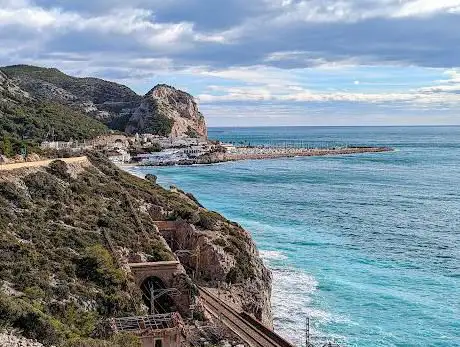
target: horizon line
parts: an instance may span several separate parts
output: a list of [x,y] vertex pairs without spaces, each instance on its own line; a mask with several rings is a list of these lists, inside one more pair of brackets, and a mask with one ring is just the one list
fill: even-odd
[[339,127],[343,128],[358,127],[373,127],[377,128],[392,127],[422,127],[460,127],[460,124],[449,124],[451,125],[443,124],[421,124],[419,125],[263,125],[233,126],[224,125],[220,126],[208,126],[208,129],[215,128],[266,128],[287,127],[285,128],[292,127],[290,128],[299,127],[318,127],[316,128],[323,127]]

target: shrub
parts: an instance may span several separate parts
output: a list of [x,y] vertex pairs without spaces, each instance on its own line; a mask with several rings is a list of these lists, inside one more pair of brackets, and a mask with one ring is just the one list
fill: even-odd
[[58,177],[66,180],[70,178],[70,174],[68,172],[68,168],[67,164],[63,161],[61,160],[56,160],[52,162],[51,162],[47,168],[47,171],[52,174],[58,176]]
[[225,239],[221,238],[216,238],[218,239],[214,239],[213,242],[215,244],[222,247],[226,247],[227,245],[227,243]]
[[197,205],[202,208],[204,207],[201,204],[192,193],[185,193],[185,195],[189,198]]
[[126,280],[125,274],[122,270],[115,267],[112,257],[108,250],[99,244],[86,248],[83,256],[77,260],[77,276],[97,283],[104,286],[111,286],[120,284]]
[[214,230],[218,228],[219,224],[222,220],[223,219],[219,214],[215,212],[205,211],[200,211],[199,215],[200,217],[199,225],[206,229],[210,230]]
[[149,133],[161,136],[168,136],[171,134],[172,128],[174,124],[174,120],[163,114],[160,109],[158,113],[158,109],[156,106],[156,110],[152,115],[147,118],[147,124],[144,132]]
[[36,172],[25,177],[24,181],[28,188],[30,195],[34,198],[44,199],[59,200],[65,200],[64,197],[66,193],[65,189],[56,178],[52,175],[48,173],[42,172]]
[[13,147],[11,141],[11,140],[8,136],[4,136],[0,146],[1,152],[4,155],[8,157],[10,157],[14,155]]
[[198,138],[199,136],[198,132],[189,126],[188,126],[187,130],[185,134],[190,137],[193,138]]
[[24,336],[30,339],[38,340],[47,345],[57,345],[65,338],[66,330],[55,320],[34,308],[33,306],[20,299],[7,297],[3,294],[0,294],[0,327],[9,327],[22,330]]
[[153,184],[156,184],[157,180],[157,176],[152,174],[147,174],[145,177],[145,179]]

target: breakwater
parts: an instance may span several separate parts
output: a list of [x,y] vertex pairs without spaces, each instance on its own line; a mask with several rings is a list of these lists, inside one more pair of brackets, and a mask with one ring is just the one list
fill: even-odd
[[199,157],[180,160],[165,160],[161,162],[153,163],[146,162],[135,164],[139,166],[164,166],[183,165],[210,164],[224,162],[247,160],[256,160],[282,158],[316,156],[339,155],[345,155],[367,153],[393,152],[393,148],[387,147],[351,147],[329,148],[294,148],[272,147],[237,147],[225,153],[219,152],[210,153]]
[[356,147],[334,148],[276,148],[258,147],[256,148],[246,147],[235,149],[235,152],[225,153],[222,157],[223,161],[247,160],[248,159],[265,159],[289,157],[308,156],[342,155],[351,154],[365,153],[388,152],[394,149],[387,147]]

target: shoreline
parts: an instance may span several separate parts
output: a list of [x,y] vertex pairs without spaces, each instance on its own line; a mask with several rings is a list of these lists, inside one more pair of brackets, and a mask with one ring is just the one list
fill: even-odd
[[260,160],[281,158],[304,157],[310,157],[336,155],[346,155],[355,154],[374,153],[393,152],[395,149],[388,147],[355,147],[339,148],[317,149],[277,148],[253,148],[245,147],[236,149],[236,151],[228,153],[211,153],[200,157],[173,161],[153,162],[125,163],[124,166],[150,166],[154,167],[171,166],[184,166],[202,164],[210,164],[248,160]]

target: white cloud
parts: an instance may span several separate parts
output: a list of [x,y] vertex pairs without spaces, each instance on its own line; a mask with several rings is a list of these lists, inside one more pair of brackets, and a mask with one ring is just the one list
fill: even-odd
[[32,29],[39,30],[51,27],[60,27],[64,25],[67,25],[78,22],[79,15],[64,13],[57,9],[47,10],[37,7],[8,7],[0,9],[0,27],[3,26],[15,25]]
[[457,13],[460,9],[460,0],[352,0],[348,1],[344,0],[303,0],[299,1],[283,0],[265,0],[278,14],[270,20],[276,25],[285,25],[297,22],[322,23],[335,22],[355,22],[375,18],[407,17],[426,16],[432,15],[438,13]]
[[[262,85],[283,86],[287,84],[297,84],[295,81],[295,70],[286,70],[260,65],[255,66],[241,67],[235,67],[219,70],[210,70],[204,67],[202,67],[191,70],[191,72],[199,75],[215,77],[223,79],[232,80],[252,84]],[[290,81],[292,83],[286,83],[286,81]]]
[[46,9],[31,5],[24,1],[17,4],[7,1],[0,10],[0,28],[10,26],[16,26],[29,29],[33,32],[46,32],[46,36],[59,35],[67,31],[96,33],[108,35],[121,35],[131,37],[140,44],[154,49],[165,48],[176,50],[182,50],[192,47],[194,42],[226,43],[226,38],[223,34],[196,32],[194,23],[189,22],[163,23],[156,22],[153,12],[149,10],[126,8],[121,11],[116,10],[102,15],[85,15],[56,8]]
[[427,87],[420,88],[419,91],[423,93],[452,93],[459,92],[460,96],[460,71],[455,69],[450,69],[445,71],[445,74],[450,78],[445,80],[439,80],[436,85]]
[[453,13],[459,10],[460,6],[460,0],[413,0],[405,2],[402,6],[397,12],[392,15],[395,17],[420,16],[441,12]]
[[[408,106],[409,105],[420,109],[428,107],[434,109],[449,106],[460,107],[460,94],[452,93],[460,90],[459,73],[455,70],[446,72],[451,78],[440,85],[399,92],[357,92],[342,90],[321,91],[308,89],[297,81],[295,71],[291,74],[280,72],[276,69],[269,69],[256,66],[254,67],[232,69],[215,72],[206,71],[202,73],[247,83],[238,86],[218,85],[211,86],[204,92],[197,96],[200,102],[206,104],[229,102],[251,102],[255,101],[305,103],[312,102],[345,102],[390,105],[395,108],[394,103]],[[356,79],[353,84],[358,86],[362,83]]]
[[[296,93],[282,94],[274,94],[270,91],[266,89],[255,89],[249,90],[244,88],[236,89],[230,88],[227,93],[222,95],[204,94],[197,96],[201,103],[232,102],[268,101],[275,102],[297,102],[301,103],[316,102],[326,103],[331,102],[344,102],[374,104],[383,104],[394,103],[400,103],[420,108],[428,107],[434,109],[441,106],[459,107],[460,103],[460,94],[442,93],[433,93],[421,90],[417,93],[385,93],[387,94],[371,93],[335,92],[325,93],[306,90]],[[391,105],[392,108],[397,105]]]

